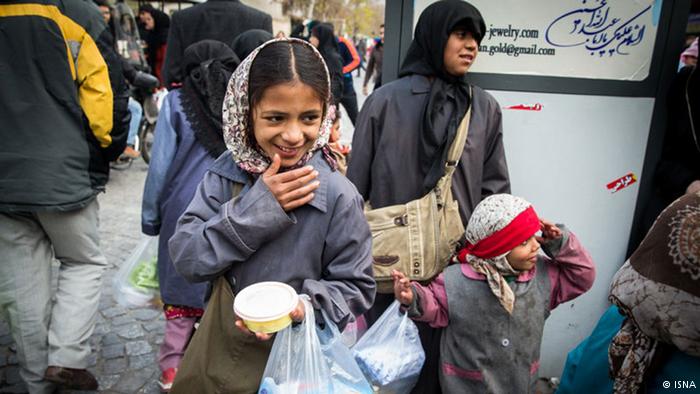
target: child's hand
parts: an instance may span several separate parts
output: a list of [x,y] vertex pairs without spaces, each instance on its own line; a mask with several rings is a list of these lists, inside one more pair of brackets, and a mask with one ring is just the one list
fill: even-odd
[[314,195],[313,191],[318,188],[319,182],[314,180],[318,174],[311,166],[307,166],[278,174],[281,164],[281,160],[278,154],[275,154],[272,162],[268,169],[262,174],[262,179],[286,213],[307,203],[313,199]]
[[293,321],[297,322],[301,322],[304,320],[305,316],[305,308],[303,303],[302,300],[299,300],[297,305],[295,308],[289,315]]
[[249,330],[241,319],[236,319],[235,322],[235,326],[241,331],[246,334],[251,336],[255,336],[259,341],[266,341],[271,339],[272,338],[272,334],[260,333],[255,333]]
[[406,305],[410,305],[413,300],[413,292],[411,288],[410,279],[408,278],[402,273],[396,270],[392,270],[392,276],[394,283],[394,291],[395,297],[401,304]]
[[540,224],[542,233],[542,237],[536,237],[536,240],[541,244],[551,240],[557,239],[562,237],[562,231],[557,226],[550,222],[540,218]]

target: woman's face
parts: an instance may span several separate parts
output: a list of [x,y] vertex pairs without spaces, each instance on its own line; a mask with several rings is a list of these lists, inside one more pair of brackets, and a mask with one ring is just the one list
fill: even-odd
[[153,30],[155,25],[154,19],[153,18],[151,14],[147,12],[142,12],[140,16],[140,18],[146,30]]
[[323,115],[323,104],[314,90],[309,86],[299,81],[293,81],[288,83],[275,85],[266,89],[261,98],[253,110],[253,125],[254,135],[259,146],[269,158],[273,158],[275,153],[281,157],[281,167],[290,167],[296,164],[313,146],[318,137]]
[[451,33],[445,46],[444,50],[443,63],[446,71],[451,75],[457,77],[461,77],[465,75],[473,63],[478,53],[478,47],[477,42],[470,32],[463,29],[457,29]]

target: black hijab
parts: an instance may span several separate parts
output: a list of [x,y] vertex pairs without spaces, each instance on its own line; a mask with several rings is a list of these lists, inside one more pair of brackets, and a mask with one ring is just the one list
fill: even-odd
[[239,64],[239,60],[235,53],[224,43],[213,40],[202,40],[187,47],[184,52],[183,59],[183,65],[186,76],[183,82],[181,100],[183,111],[193,130],[195,138],[207,151],[215,159],[227,149],[223,139],[222,114],[222,107],[227,85],[232,73]]
[[[469,3],[459,0],[444,0],[433,3],[422,12],[416,26],[414,37],[400,71],[399,77],[416,74],[432,77],[431,88],[424,110],[420,135],[419,160],[425,176],[423,184],[424,192],[431,190],[444,173],[444,165],[447,159],[447,152],[455,137],[458,126],[470,105],[469,86],[464,76],[458,77],[449,74],[444,66],[444,49],[450,35],[458,26],[471,33],[479,44],[485,33],[485,23],[479,11]],[[446,132],[434,129],[434,123],[448,99],[448,95],[454,96],[455,108],[447,124]]]
[[146,54],[147,54],[149,64],[152,68],[151,72],[155,74],[156,61],[158,50],[167,43],[170,21],[168,16],[163,12],[154,8],[151,4],[146,4],[139,9],[139,13],[146,12],[150,14],[154,22],[154,26],[152,30],[145,30],[145,37],[143,37],[147,44]]
[[245,59],[252,51],[264,43],[274,38],[270,32],[260,29],[251,29],[240,34],[233,42],[231,47],[241,61]]
[[334,34],[332,25],[325,23],[318,23],[311,29],[311,35],[317,38],[319,42],[318,50],[321,54],[328,68],[331,79],[331,89],[333,96],[332,103],[336,105],[340,102],[343,92],[343,84],[342,59],[338,51],[338,46],[337,39]]

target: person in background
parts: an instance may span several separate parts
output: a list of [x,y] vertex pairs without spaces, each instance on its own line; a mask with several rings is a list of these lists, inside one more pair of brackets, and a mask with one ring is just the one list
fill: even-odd
[[[97,390],[98,382],[88,369],[91,352],[90,339],[97,319],[103,274],[109,265],[100,246],[98,194],[104,191],[109,175],[109,162],[117,158],[124,149],[128,130],[129,114],[127,109],[128,93],[118,57],[106,35],[106,27],[97,7],[83,0],[42,1],[38,2],[8,0],[0,4],[0,31],[13,39],[0,39],[0,103],[0,180],[0,314],[9,324],[12,337],[16,345],[21,377],[30,393],[52,393],[58,389]],[[59,261],[58,278],[52,278],[52,262]]]
[[202,283],[189,283],[175,270],[168,251],[168,241],[174,232],[177,220],[184,211],[194,195],[197,185],[213,162],[226,150],[221,121],[221,110],[228,80],[239,62],[237,56],[226,44],[212,40],[204,40],[187,47],[184,56],[184,68],[188,75],[181,88],[173,90],[165,97],[156,125],[155,138],[143,195],[142,210],[142,232],[148,235],[159,235],[158,260],[158,273],[159,287],[164,306],[166,321],[164,340],[160,348],[159,365],[162,374],[158,383],[163,391],[170,390],[196,322],[203,314],[203,302],[206,286]]
[[[666,393],[670,390],[687,389],[699,389],[698,374],[700,370],[700,294],[700,256],[698,238],[700,231],[700,193],[686,193],[667,207],[660,215],[638,248],[613,277],[609,299],[612,304],[599,320],[592,333],[569,353],[557,393],[562,394],[587,393]],[[693,387],[681,387],[691,382]]]
[[308,41],[315,47],[316,47],[323,57],[331,77],[332,104],[338,108],[343,96],[344,86],[342,67],[342,59],[338,51],[337,40],[333,32],[333,27],[325,23],[317,23],[311,30],[311,34]]
[[354,44],[360,58],[360,64],[357,69],[357,73],[356,75],[359,79],[362,70],[366,70],[366,63],[367,41],[365,37],[359,37],[359,40],[357,36],[355,41],[354,39]]
[[373,77],[374,85],[373,90],[377,89],[381,86],[382,82],[383,53],[384,37],[384,24],[382,24],[379,29],[379,37],[375,41],[374,45],[371,51],[363,84],[363,93],[366,97],[369,94],[368,89],[368,83],[371,77]]
[[[136,159],[140,156],[139,152],[135,150],[135,144],[137,135],[143,112],[141,104],[130,96],[128,102],[128,107],[131,117],[127,139],[127,145],[122,155],[132,159]],[[112,13],[113,9],[106,0],[94,0],[97,5],[104,20],[113,39],[116,37],[113,17]],[[124,76],[129,83],[132,84],[140,72],[135,69],[129,61],[120,56],[120,60]]]
[[[368,97],[359,115],[353,137],[351,154],[347,174],[365,200],[374,208],[406,203],[421,197],[433,188],[444,172],[447,153],[457,133],[458,126],[471,107],[471,118],[468,131],[468,140],[452,177],[452,193],[459,206],[460,216],[465,227],[475,206],[484,198],[492,194],[510,192],[510,185],[503,144],[502,117],[499,103],[491,95],[480,88],[469,84],[465,78],[478,53],[478,45],[486,32],[486,26],[479,11],[466,1],[444,0],[433,3],[423,11],[416,26],[414,38],[400,70],[399,79],[383,86]],[[438,366],[440,330],[418,322],[421,340],[426,351],[426,361],[415,389],[416,393],[439,393]],[[393,296],[381,293],[366,316],[372,325],[393,300]]]
[[355,47],[352,42],[340,34],[338,37],[338,50],[342,60],[343,66],[342,70],[343,76],[343,95],[341,103],[345,109],[352,124],[354,125],[357,117],[358,111],[357,97],[354,87],[352,72],[360,67],[360,57]]
[[210,39],[230,44],[243,32],[253,29],[262,29],[272,34],[272,18],[269,14],[248,6],[237,0],[210,0],[175,12],[172,16],[172,22],[168,40],[168,47],[162,73],[166,87],[170,89],[181,84],[186,75],[182,63],[185,49],[192,44],[206,39]]
[[270,32],[259,29],[251,29],[240,34],[232,43],[231,47],[241,61],[245,59],[251,52],[264,43],[274,38]]
[[[393,271],[395,297],[404,305],[412,319],[425,322],[434,327],[445,327],[441,340],[440,359],[440,384],[443,392],[456,394],[471,393],[535,393],[544,322],[552,310],[562,303],[573,299],[586,292],[594,284],[595,270],[591,257],[573,233],[538,217],[530,203],[521,198],[507,194],[498,194],[487,197],[474,210],[466,230],[466,246],[457,253],[455,264],[449,266],[427,286],[408,280],[402,272]],[[546,255],[539,254],[540,246]],[[541,230],[542,237],[535,235]]]
[[641,224],[630,242],[630,254],[637,246],[662,210],[677,198],[685,194],[700,191],[700,132],[697,128],[700,123],[700,74],[697,70],[697,66],[688,66],[681,69],[674,77],[668,90],[666,104],[667,112],[666,125],[661,156],[654,173],[652,194],[645,208]]
[[155,9],[151,6],[147,4],[139,9],[139,16],[145,30],[146,54],[147,60],[152,73],[156,76],[162,85],[164,85],[164,79],[161,70],[165,60],[165,56],[167,48],[168,35],[170,24],[170,18],[163,12]]

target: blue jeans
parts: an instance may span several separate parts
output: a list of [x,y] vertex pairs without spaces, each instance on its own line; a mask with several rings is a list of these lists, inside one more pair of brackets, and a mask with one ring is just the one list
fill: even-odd
[[141,105],[135,100],[131,97],[129,97],[128,104],[128,109],[131,114],[131,118],[130,122],[128,135],[127,140],[127,145],[134,146],[136,136],[138,132],[139,125],[141,120],[143,111]]

